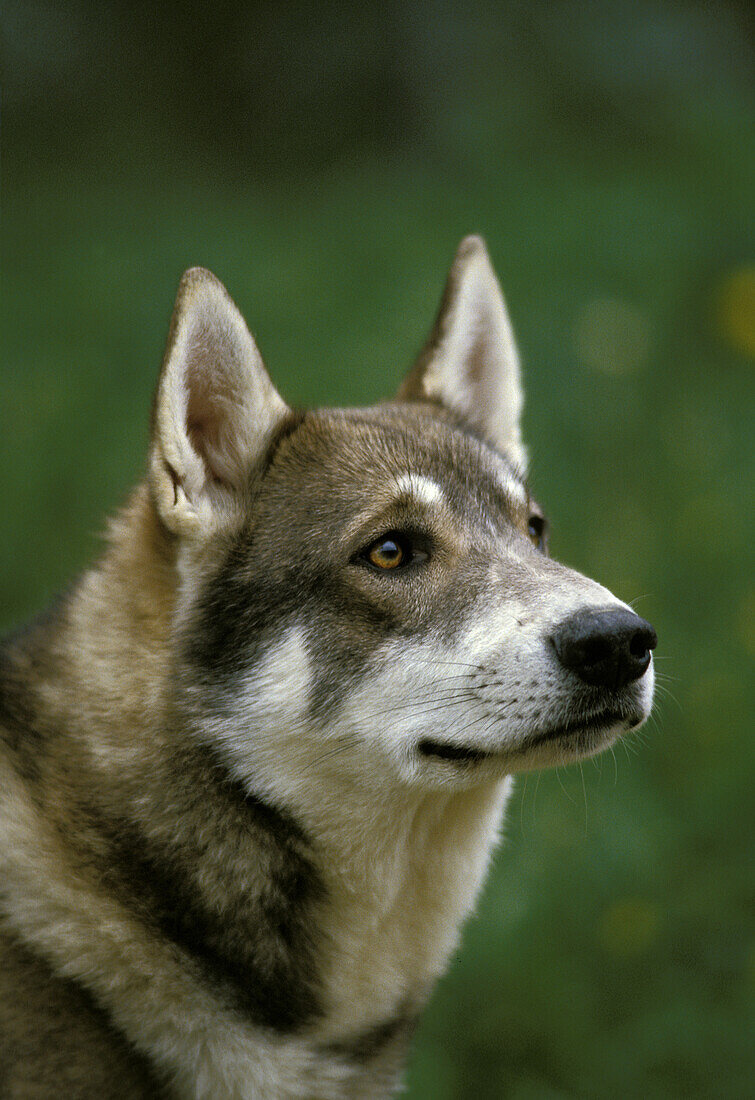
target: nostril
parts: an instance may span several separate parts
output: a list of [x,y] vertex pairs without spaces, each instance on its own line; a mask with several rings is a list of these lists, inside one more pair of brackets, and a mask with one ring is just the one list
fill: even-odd
[[657,637],[654,630],[649,627],[645,627],[636,631],[631,638],[629,645],[629,651],[632,656],[638,658],[644,658],[648,655],[648,651],[654,649],[657,644]]

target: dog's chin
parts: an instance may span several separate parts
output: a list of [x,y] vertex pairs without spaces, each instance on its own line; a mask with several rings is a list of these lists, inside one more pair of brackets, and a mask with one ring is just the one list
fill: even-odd
[[644,710],[634,709],[630,711],[606,711],[583,720],[536,730],[522,738],[520,744],[509,749],[510,770],[519,772],[571,763],[597,754],[608,748],[620,737],[629,732],[639,729],[648,717]]
[[606,710],[580,720],[536,728],[518,738],[517,742],[496,748],[459,745],[424,738],[417,746],[417,754],[423,761],[435,766],[433,771],[453,773],[459,778],[468,781],[489,776],[496,771],[507,774],[566,764],[595,755],[607,748],[625,733],[638,729],[649,716],[644,709],[636,708],[629,710]]

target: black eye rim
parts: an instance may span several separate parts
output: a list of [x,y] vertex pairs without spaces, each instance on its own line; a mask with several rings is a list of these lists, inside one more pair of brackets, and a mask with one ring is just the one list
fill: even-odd
[[549,525],[547,519],[540,513],[533,512],[529,515],[528,522],[528,535],[533,542],[537,550],[543,553],[547,553],[547,546]]
[[[427,561],[430,555],[427,539],[410,532],[391,529],[373,539],[355,555],[352,561],[367,568],[372,572],[381,575],[393,575],[404,572],[414,566],[420,565]],[[370,554],[386,542],[394,543],[402,553],[402,559],[394,566],[382,566],[374,563],[370,558]]]

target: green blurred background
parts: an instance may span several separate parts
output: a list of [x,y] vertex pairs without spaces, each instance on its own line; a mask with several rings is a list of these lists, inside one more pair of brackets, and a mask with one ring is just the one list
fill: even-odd
[[2,319],[0,625],[9,626],[36,610],[96,553],[102,524],[143,470],[150,400],[177,282],[184,267],[203,263],[221,276],[247,317],[279,387],[292,403],[362,403],[392,392],[428,329],[454,248],[468,231],[485,234],[509,301],[525,362],[534,486],[553,520],[553,553],[634,602],[659,630],[657,716],[640,736],[594,763],[520,781],[490,880],[452,969],[435,994],[418,1037],[408,1077],[410,1099],[755,1096],[752,1050],[753,945],[751,660],[754,646],[755,593],[748,561],[752,474],[748,411],[755,346],[755,112],[752,11],[745,4],[655,0],[543,3],[232,4],[6,0],[0,9],[4,46]]

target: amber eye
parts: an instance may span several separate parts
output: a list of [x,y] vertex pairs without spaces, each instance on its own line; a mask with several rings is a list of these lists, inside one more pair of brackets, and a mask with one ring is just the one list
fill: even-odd
[[386,570],[394,569],[404,564],[410,555],[402,542],[393,537],[383,537],[371,545],[366,552],[367,560],[375,567]]
[[547,522],[544,517],[538,514],[533,514],[529,516],[528,525],[528,533],[533,542],[538,550],[544,553],[547,551]]
[[406,532],[391,530],[382,535],[357,554],[352,560],[361,564],[366,564],[373,570],[382,572],[391,571],[403,572],[428,561],[431,553],[431,538],[422,532]]

